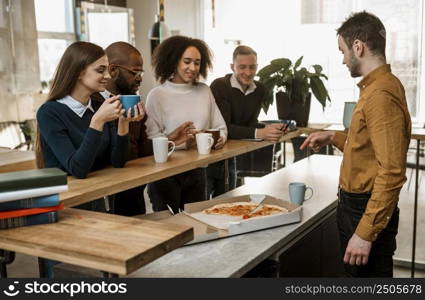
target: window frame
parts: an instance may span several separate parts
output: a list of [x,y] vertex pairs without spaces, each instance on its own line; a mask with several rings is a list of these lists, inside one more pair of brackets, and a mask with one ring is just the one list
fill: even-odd
[[[71,26],[73,32],[65,31],[60,32],[54,31],[47,31],[37,30],[37,45],[39,40],[43,39],[52,40],[64,40],[70,44],[77,41],[76,11],[75,6],[75,0],[68,0],[67,8],[70,10],[66,12],[66,16],[70,18]],[[40,81],[42,82],[41,77],[42,72],[41,71],[41,60],[39,56]],[[40,57],[40,48],[38,54]],[[36,1],[38,0],[33,0]],[[44,93],[44,88],[43,91]]]
[[82,1],[78,18],[78,33],[82,41],[83,40],[90,41],[90,34],[88,24],[88,13],[103,13],[107,12],[128,13],[128,31],[129,43],[135,46],[135,27],[134,12],[132,8],[123,7],[110,5],[99,4],[91,2]]

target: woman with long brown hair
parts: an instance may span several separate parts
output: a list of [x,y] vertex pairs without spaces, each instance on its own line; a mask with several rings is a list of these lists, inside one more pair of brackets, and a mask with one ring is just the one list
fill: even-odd
[[[134,107],[134,117],[131,116],[129,111],[126,117],[118,96],[107,99],[95,113],[91,105],[90,95],[96,92],[104,91],[107,81],[110,77],[108,71],[108,60],[103,49],[95,44],[84,42],[75,42],[66,49],[60,61],[55,74],[51,90],[47,100],[39,109],[37,113],[37,119],[39,128],[36,143],[37,167],[57,167],[78,178],[85,178],[90,171],[102,168],[110,164],[116,167],[123,167],[127,158],[129,121],[140,121],[145,114],[140,104]],[[118,126],[114,126],[112,121],[118,119]]]
[[[110,164],[116,167],[123,167],[127,159],[129,141],[128,134],[130,121],[140,121],[144,115],[144,111],[140,103],[134,107],[134,116],[133,118],[130,109],[126,117],[118,96],[112,97],[104,101],[96,112],[92,109],[90,96],[94,93],[104,91],[107,81],[110,77],[108,70],[108,60],[103,49],[95,44],[84,42],[75,42],[66,49],[60,61],[55,74],[51,90],[47,100],[37,111],[38,129],[36,143],[37,167],[57,167],[78,178],[85,178],[90,171],[103,168]],[[78,206],[78,208],[101,211],[106,210],[102,199]],[[49,260],[41,260],[45,271],[44,276],[53,277],[53,266],[56,262]],[[117,127],[113,124],[115,119],[119,119]]]

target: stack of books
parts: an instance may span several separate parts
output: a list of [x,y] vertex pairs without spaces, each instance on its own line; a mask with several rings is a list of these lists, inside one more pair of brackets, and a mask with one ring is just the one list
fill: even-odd
[[24,171],[4,173],[0,174],[0,229],[4,229],[32,225],[53,223],[58,221],[58,211],[64,208],[63,204],[60,204],[59,193],[64,192],[68,190],[67,179],[67,174],[61,170],[56,168],[46,168],[44,169],[37,169]]

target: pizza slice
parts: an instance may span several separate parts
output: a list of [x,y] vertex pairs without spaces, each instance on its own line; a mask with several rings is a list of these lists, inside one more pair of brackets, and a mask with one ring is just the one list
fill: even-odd
[[287,213],[288,211],[287,209],[276,205],[267,204],[263,204],[261,208],[251,215],[250,213],[258,204],[251,202],[235,202],[233,203],[224,203],[215,205],[209,208],[203,210],[203,213],[208,214],[224,215],[235,216],[239,216],[245,219],[260,216],[264,216],[276,214],[281,213]]

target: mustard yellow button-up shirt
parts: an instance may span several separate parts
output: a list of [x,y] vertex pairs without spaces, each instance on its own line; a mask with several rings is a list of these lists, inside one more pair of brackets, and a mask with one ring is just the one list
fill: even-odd
[[392,74],[390,65],[384,65],[377,68],[365,76],[358,84],[360,91],[360,98],[353,112],[351,124],[347,135],[340,132],[336,133],[332,143],[344,153],[340,173],[340,185],[343,190],[353,193],[372,193],[366,209],[356,229],[355,233],[363,239],[370,241],[376,240],[377,236],[387,225],[397,204],[400,190],[406,179],[405,173],[406,169],[406,158],[411,132],[411,121],[406,102],[404,89],[399,79]]

